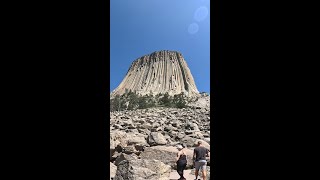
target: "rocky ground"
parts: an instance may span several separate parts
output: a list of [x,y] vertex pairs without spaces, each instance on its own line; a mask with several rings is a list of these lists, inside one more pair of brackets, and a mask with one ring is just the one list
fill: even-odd
[[[200,105],[189,108],[180,109],[170,108],[156,108],[131,111],[110,112],[110,168],[111,178],[118,180],[131,179],[140,180],[144,179],[155,180],[161,180],[178,179],[175,162],[175,158],[178,151],[175,146],[182,143],[186,148],[188,159],[187,171],[185,173],[187,179],[194,178],[192,167],[192,156],[194,147],[198,140],[204,141],[204,146],[210,149],[210,107],[206,105]],[[208,164],[210,167],[210,159]],[[207,176],[210,177],[210,172]],[[202,104],[206,104],[204,101]]]

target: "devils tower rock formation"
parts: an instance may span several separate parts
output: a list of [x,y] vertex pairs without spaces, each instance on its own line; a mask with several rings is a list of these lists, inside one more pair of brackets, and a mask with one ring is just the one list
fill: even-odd
[[128,71],[125,77],[118,87],[111,93],[111,97],[117,95],[121,95],[128,91],[134,91],[142,95],[149,94],[151,91],[155,96],[155,94],[164,93],[168,92],[170,96],[171,95],[179,94],[183,92],[186,96],[191,96],[199,94],[192,75],[188,66],[181,53],[174,51],[170,51],[165,50],[161,51],[154,52],[148,55],[143,56],[134,61]]

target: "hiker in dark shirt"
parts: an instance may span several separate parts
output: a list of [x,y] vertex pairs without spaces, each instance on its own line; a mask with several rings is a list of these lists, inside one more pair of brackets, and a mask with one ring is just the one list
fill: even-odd
[[177,171],[180,176],[179,180],[186,180],[186,178],[184,178],[183,172],[186,167],[187,163],[187,159],[185,150],[184,150],[183,146],[179,145],[177,145],[177,149],[180,151],[177,153],[176,161],[177,165]]
[[200,168],[202,169],[203,179],[204,180],[206,180],[206,166],[207,164],[206,157],[209,157],[209,153],[210,151],[202,145],[202,141],[198,141],[198,145],[194,150],[193,156],[195,171],[196,180],[197,180],[198,177],[198,173]]

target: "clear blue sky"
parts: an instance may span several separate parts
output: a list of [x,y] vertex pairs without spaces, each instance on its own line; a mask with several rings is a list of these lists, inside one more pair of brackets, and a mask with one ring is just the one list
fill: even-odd
[[111,0],[110,5],[111,12],[110,17],[110,81],[110,92],[116,88],[121,82],[125,76],[132,62],[141,56],[149,54],[155,51],[166,50],[172,50],[181,52],[187,63],[193,76],[199,92],[210,92],[210,0]]

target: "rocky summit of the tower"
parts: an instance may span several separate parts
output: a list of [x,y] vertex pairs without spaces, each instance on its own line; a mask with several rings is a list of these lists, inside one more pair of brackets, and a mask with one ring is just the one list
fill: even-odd
[[173,95],[183,93],[188,96],[198,95],[199,93],[196,86],[192,75],[188,66],[181,53],[175,51],[161,50],[141,57],[135,60],[131,65],[125,77],[117,88],[111,93],[111,97],[117,95],[121,95],[130,90],[142,95],[149,94],[151,91],[153,95],[161,93],[169,93],[169,95]]

